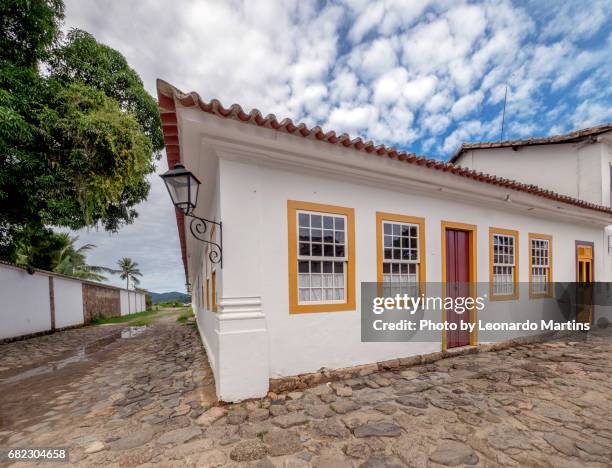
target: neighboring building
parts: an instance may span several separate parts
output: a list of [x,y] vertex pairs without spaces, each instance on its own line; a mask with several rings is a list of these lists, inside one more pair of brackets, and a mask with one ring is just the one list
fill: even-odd
[[612,123],[560,135],[541,138],[495,142],[487,142],[463,144],[450,160],[452,164],[538,186],[568,196],[603,206],[611,206],[612,177]]
[[[477,171],[488,173],[541,187],[558,193],[606,207],[612,207],[612,123],[579,130],[566,134],[540,138],[494,142],[487,142],[463,144],[450,160],[451,163]],[[606,249],[604,265],[608,276],[612,278],[612,225],[606,229]]]
[[194,313],[215,375],[218,397],[230,401],[266,395],[270,379],[318,371],[322,368],[335,369],[442,351],[455,346],[478,345],[478,335],[455,337],[441,333],[437,342],[361,342],[360,283],[401,279],[415,285],[450,281],[453,274],[462,280],[492,282],[499,300],[490,306],[502,315],[513,307],[536,319],[545,316],[551,301],[548,294],[517,294],[517,281],[535,284],[576,280],[578,265],[598,281],[609,280],[602,275],[603,228],[612,222],[612,209],[528,185],[487,175],[329,132],[254,112],[246,113],[237,104],[226,110],[218,101],[205,102],[195,93],[185,95],[164,81],[158,81],[158,96],[169,167],[180,162],[202,182],[195,214],[222,223],[222,228],[208,232],[209,239],[223,244],[222,264],[210,262],[210,251],[190,233],[187,217],[176,211],[186,276],[192,287]]

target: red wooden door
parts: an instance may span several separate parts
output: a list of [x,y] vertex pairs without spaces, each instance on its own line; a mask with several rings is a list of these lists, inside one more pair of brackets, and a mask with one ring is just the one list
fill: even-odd
[[[470,279],[469,268],[470,248],[469,233],[465,231],[446,229],[446,296],[454,298],[461,297],[468,297],[470,293],[469,283]],[[469,331],[460,329],[462,321],[469,324],[469,312],[466,311],[460,314],[452,310],[446,310],[447,323],[457,323],[457,330],[447,330],[447,348],[469,345],[470,340]]]

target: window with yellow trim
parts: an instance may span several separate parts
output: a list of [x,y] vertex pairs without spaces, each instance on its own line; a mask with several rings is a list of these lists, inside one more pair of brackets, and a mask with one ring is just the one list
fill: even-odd
[[290,309],[291,313],[310,312],[320,312],[355,309],[354,290],[354,213],[352,209],[304,202],[288,201],[289,243],[289,277]]
[[529,233],[529,244],[530,248],[529,253],[530,268],[529,287],[530,297],[536,298],[539,297],[549,297],[552,292],[552,237],[548,235]]
[[402,215],[378,212],[377,217],[377,281],[385,284],[383,293],[387,296],[392,296],[396,294],[406,294],[417,296],[425,282],[425,226],[424,219]]
[[496,228],[489,228],[490,246],[489,252],[490,272],[490,292],[491,300],[508,300],[518,298],[518,231]]

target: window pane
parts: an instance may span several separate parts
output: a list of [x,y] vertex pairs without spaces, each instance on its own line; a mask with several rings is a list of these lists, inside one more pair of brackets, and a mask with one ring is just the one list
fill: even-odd
[[344,270],[344,263],[342,262],[334,262],[334,272],[337,273],[342,273]]
[[326,273],[331,273],[333,269],[333,263],[328,261],[324,262],[323,263],[323,272]]
[[344,230],[344,218],[338,217],[336,217],[335,220],[335,229],[338,230]]
[[334,239],[334,234],[332,230],[324,230],[323,233],[324,238],[324,242],[329,243],[333,243]]
[[298,264],[298,271],[301,273],[308,273],[309,271],[309,262],[307,261],[299,261]]
[[335,239],[336,243],[344,243],[345,237],[344,232],[342,231],[337,231],[336,229],[335,234]]
[[345,255],[345,250],[343,245],[336,245],[335,248],[335,256],[338,257],[344,257]]
[[321,244],[317,244],[313,243],[312,246],[312,251],[311,255],[314,256],[321,256],[322,254],[322,248]]
[[383,223],[383,230],[385,235],[388,235],[392,234],[392,225],[389,223]]
[[301,226],[308,227],[310,224],[309,220],[310,216],[307,214],[303,213],[299,213],[299,226]]
[[401,231],[401,228],[399,224],[393,224],[393,235],[395,236],[399,236]]
[[324,256],[329,257],[333,257],[334,255],[334,245],[326,244],[324,246]]
[[324,216],[323,219],[323,225],[324,229],[333,229],[334,221],[333,222],[333,217],[329,216]]
[[334,277],[334,286],[337,287],[344,287],[344,275],[342,274],[335,274]]
[[384,258],[387,259],[392,259],[392,249],[384,249]]
[[299,239],[302,241],[309,241],[310,239],[310,230],[307,228],[300,228],[299,231]]
[[321,228],[322,222],[322,216],[320,215],[311,214],[311,226],[314,228]]
[[300,243],[299,246],[299,254],[305,256],[309,256],[310,254],[310,244],[306,243]]
[[311,273],[320,273],[321,271],[321,262],[319,261],[314,261],[312,262],[311,263]]
[[310,285],[310,275],[308,274],[300,274],[298,283],[299,287],[309,287]]
[[299,289],[299,301],[301,302],[305,302],[310,301],[310,290],[308,289]]
[[311,232],[312,241],[315,242],[322,242],[322,230],[320,229],[312,229]]

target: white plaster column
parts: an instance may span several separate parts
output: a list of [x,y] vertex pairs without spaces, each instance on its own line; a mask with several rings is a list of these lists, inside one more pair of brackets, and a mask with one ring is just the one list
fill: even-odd
[[232,401],[265,396],[269,390],[269,338],[262,302],[262,245],[261,241],[263,216],[259,189],[260,179],[257,167],[226,159],[220,154],[219,170],[220,180],[220,218],[223,224],[223,268],[217,272],[218,320],[217,394],[221,400]]

